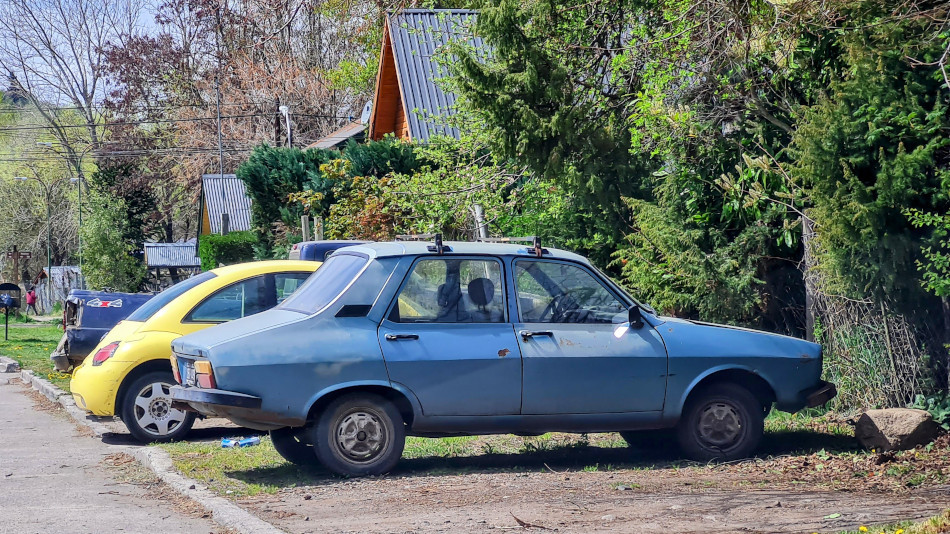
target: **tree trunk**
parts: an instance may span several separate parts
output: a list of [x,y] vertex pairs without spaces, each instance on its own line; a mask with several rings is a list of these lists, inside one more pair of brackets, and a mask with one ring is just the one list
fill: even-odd
[[802,217],[802,241],[804,250],[802,263],[803,277],[805,288],[805,319],[806,339],[809,341],[815,341],[815,309],[816,305],[815,298],[816,290],[813,277],[810,272],[814,265],[814,258],[811,252],[812,241],[814,237],[814,231],[813,222],[807,217]]

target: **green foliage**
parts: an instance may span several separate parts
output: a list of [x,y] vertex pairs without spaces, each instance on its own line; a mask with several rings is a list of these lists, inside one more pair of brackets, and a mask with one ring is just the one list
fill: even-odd
[[[937,256],[939,271],[940,232],[932,232],[908,220],[908,209],[934,213],[950,213],[950,113],[948,109],[947,89],[935,63],[945,49],[945,43],[927,39],[931,30],[927,21],[916,18],[890,18],[887,13],[873,11],[877,4],[859,1],[852,26],[839,31],[838,41],[842,49],[843,72],[816,103],[806,109],[793,138],[797,163],[795,173],[800,177],[814,206],[811,212],[819,228],[820,262],[843,293],[895,302],[902,313],[913,314],[928,308],[915,265],[922,261],[921,245]],[[925,66],[913,63],[907,58],[918,58]]]
[[126,222],[123,233],[123,239],[134,246],[139,247],[145,242],[150,218],[155,211],[156,199],[150,186],[146,180],[140,178],[138,166],[125,160],[102,162],[99,167],[90,177],[90,184],[92,188],[103,194],[120,199],[125,209],[124,218]]
[[934,229],[930,241],[934,244],[926,246],[922,250],[923,259],[917,261],[917,265],[922,275],[922,284],[924,288],[940,297],[950,297],[950,213],[942,216],[935,214],[922,212],[918,210],[909,210],[904,213],[912,225],[916,228],[930,227]]
[[331,201],[329,194],[332,186],[320,172],[319,167],[336,156],[336,152],[325,150],[305,150],[271,147],[265,144],[255,148],[247,161],[240,165],[235,174],[246,184],[247,193],[252,198],[252,228],[257,233],[263,251],[268,255],[274,243],[274,223],[282,223],[288,226],[297,226],[304,209],[300,205],[287,203],[291,194],[308,191],[324,195],[322,202],[310,206],[311,215],[323,216]]
[[932,416],[934,421],[945,431],[950,431],[950,395],[945,393],[939,396],[926,397],[922,395],[918,395],[911,406],[912,408],[924,410],[928,411]]
[[130,292],[138,291],[147,274],[145,265],[132,255],[137,247],[125,237],[130,231],[125,203],[121,199],[110,196],[107,192],[91,190],[88,203],[99,208],[90,211],[84,219],[81,231],[83,242],[83,272],[88,286],[93,289],[111,288],[117,291]]
[[200,237],[199,245],[199,255],[202,270],[210,270],[223,265],[229,265],[253,260],[255,256],[255,251],[254,247],[257,242],[257,235],[251,231],[239,231],[221,235],[213,234]]
[[[350,227],[350,221],[334,225],[328,219],[330,206],[337,202],[337,195],[346,196],[355,177],[380,178],[394,172],[410,172],[422,165],[417,159],[413,145],[388,137],[380,141],[359,145],[351,141],[342,153],[330,150],[314,149],[303,150],[271,147],[264,145],[256,147],[248,160],[237,169],[237,176],[246,183],[248,194],[252,199],[252,227],[259,237],[256,256],[262,258],[282,254],[287,245],[300,238],[293,229],[299,228],[301,215],[307,214],[324,218],[332,229],[328,235],[343,235],[337,229]],[[325,165],[335,161],[346,161],[343,172]],[[354,213],[358,205],[344,211]],[[337,217],[343,213],[337,208]]]
[[697,312],[702,316],[740,322],[754,315],[756,301],[756,286],[763,282],[756,278],[759,252],[771,241],[771,233],[759,227],[750,227],[731,241],[724,234],[709,234],[700,229],[684,229],[669,211],[650,202],[630,200],[636,231],[628,236],[629,245],[616,251],[614,264],[619,267],[624,280],[634,288],[637,295],[658,308],[681,315]]

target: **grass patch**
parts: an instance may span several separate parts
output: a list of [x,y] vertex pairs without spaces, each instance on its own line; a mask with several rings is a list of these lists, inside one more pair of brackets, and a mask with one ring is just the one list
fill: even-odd
[[880,526],[863,526],[858,529],[849,531],[843,531],[838,534],[938,534],[950,532],[950,509],[941,514],[933,517],[924,521],[915,523],[910,521],[902,522]]
[[312,483],[313,476],[304,469],[285,461],[275,450],[269,436],[263,435],[258,446],[239,448],[222,448],[219,441],[209,442],[181,442],[156,445],[169,453],[176,468],[185,475],[201,482],[214,492],[231,497],[253,496],[261,493],[272,494],[283,488],[296,486],[301,482]]
[[69,378],[61,378],[54,368],[52,362],[49,358],[50,354],[56,348],[63,332],[56,326],[16,327],[11,324],[9,331],[9,340],[4,340],[0,335],[0,355],[11,357],[19,363],[22,369],[30,370],[39,376],[47,378],[52,375],[51,382],[64,390],[69,391]]

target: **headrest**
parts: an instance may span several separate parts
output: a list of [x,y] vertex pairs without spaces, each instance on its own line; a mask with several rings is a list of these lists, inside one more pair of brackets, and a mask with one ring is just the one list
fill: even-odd
[[494,285],[488,278],[477,278],[468,283],[468,295],[475,304],[481,306],[487,306],[493,299],[495,290]]

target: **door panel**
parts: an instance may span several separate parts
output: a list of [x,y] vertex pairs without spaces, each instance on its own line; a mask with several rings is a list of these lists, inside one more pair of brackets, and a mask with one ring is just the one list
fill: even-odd
[[417,260],[403,284],[387,318],[380,326],[378,336],[391,381],[403,384],[416,395],[426,416],[516,415],[521,411],[522,370],[519,347],[511,323],[506,321],[504,280],[502,264],[494,258],[470,258],[454,256],[450,258],[425,258]]
[[[662,410],[665,396],[667,365],[665,348],[658,334],[648,326],[635,330],[624,330],[617,324],[571,324],[524,323],[515,325],[516,331],[551,332],[551,335],[535,335],[525,339],[519,335],[524,367],[523,415],[582,413],[608,413],[654,411]],[[619,326],[622,333],[619,338],[614,335]]]
[[[521,406],[521,362],[518,346],[511,324],[399,324],[386,320],[379,327],[379,339],[391,380],[403,384],[418,397],[425,416],[482,415],[513,415],[519,413]],[[418,336],[417,338],[398,336]]]
[[662,410],[665,398],[667,371],[667,356],[664,344],[658,334],[648,325],[634,331],[620,324],[627,318],[627,305],[591,271],[576,263],[551,260],[518,259],[514,262],[513,273],[520,322],[514,324],[522,352],[524,373],[522,415],[648,412]]

